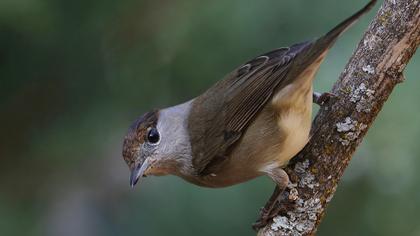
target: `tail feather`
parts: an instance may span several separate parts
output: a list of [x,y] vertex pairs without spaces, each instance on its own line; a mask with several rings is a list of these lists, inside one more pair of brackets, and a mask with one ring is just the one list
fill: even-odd
[[360,17],[366,13],[371,10],[377,1],[378,0],[371,0],[367,5],[357,12],[339,24],[323,36],[317,40],[317,44],[318,43],[324,44],[328,48],[332,46],[339,36],[354,24]]
[[359,18],[371,9],[375,4],[378,0],[371,0],[367,5],[357,12],[336,26],[331,30],[323,36],[316,40],[294,45],[290,47],[291,51],[295,51],[296,56],[293,63],[298,66],[292,67],[296,70],[289,72],[291,78],[298,77],[295,75],[302,73],[301,68],[306,68],[310,66],[315,63],[319,66],[324,57],[320,57],[323,53],[325,57],[325,52],[330,48],[331,48],[339,36],[355,22]]
[[[314,41],[307,45],[306,45],[304,49],[300,49],[301,51],[300,55],[295,59],[295,63],[300,65],[299,68],[305,68],[313,63],[324,53],[330,48],[331,48],[340,35],[354,23],[359,18],[364,14],[370,10],[375,4],[377,0],[371,0],[367,5],[357,12],[339,24],[323,36]],[[301,45],[297,44],[292,46],[292,48]],[[297,73],[301,73],[298,70]]]

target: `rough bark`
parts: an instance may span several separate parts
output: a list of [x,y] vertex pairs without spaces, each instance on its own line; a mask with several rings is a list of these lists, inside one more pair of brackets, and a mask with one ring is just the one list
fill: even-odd
[[270,224],[259,231],[258,235],[262,236],[275,235],[314,235],[321,221],[328,203],[332,198],[342,175],[357,147],[360,143],[395,86],[404,80],[403,72],[408,62],[415,52],[420,42],[420,0],[385,0],[350,60],[331,91],[337,97],[321,108],[313,123],[312,136],[311,140],[306,146],[292,161],[287,168],[291,181],[288,190],[283,193],[281,202],[276,206],[279,212]]

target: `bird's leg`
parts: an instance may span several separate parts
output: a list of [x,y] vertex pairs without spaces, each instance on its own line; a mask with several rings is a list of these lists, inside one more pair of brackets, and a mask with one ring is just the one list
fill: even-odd
[[269,220],[275,216],[280,211],[278,210],[274,210],[277,203],[281,198],[282,194],[287,187],[289,182],[289,178],[287,173],[282,169],[280,168],[276,168],[267,173],[269,176],[277,185],[273,193],[268,201],[265,205],[264,208],[261,209],[259,218],[253,225],[253,229],[257,230],[263,227],[268,224]]
[[331,99],[336,97],[336,95],[328,92],[321,93],[315,92],[313,92],[313,102],[320,106],[321,106],[330,101]]

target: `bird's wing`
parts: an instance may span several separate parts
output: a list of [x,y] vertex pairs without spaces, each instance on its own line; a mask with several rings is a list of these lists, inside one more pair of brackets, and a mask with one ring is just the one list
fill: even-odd
[[262,55],[246,63],[235,70],[224,79],[217,83],[202,95],[194,100],[190,115],[189,125],[190,139],[192,145],[193,161],[193,166],[199,175],[205,174],[209,166],[212,166],[226,159],[231,147],[238,141],[249,125],[273,95],[274,91],[285,85],[285,79],[290,68],[291,63],[295,57],[300,52],[312,44],[309,41],[304,43],[296,44],[289,48],[281,48]]
[[331,47],[342,32],[352,25],[358,18],[370,10],[377,0],[370,0],[366,6],[339,24],[326,34],[313,42],[307,42],[276,50],[255,58],[234,71],[203,94],[194,100],[188,123],[193,159],[192,164],[198,175],[205,174],[209,167],[216,165],[225,159],[233,145],[238,141],[250,123],[273,95],[275,90],[279,90],[294,79],[323,53]]

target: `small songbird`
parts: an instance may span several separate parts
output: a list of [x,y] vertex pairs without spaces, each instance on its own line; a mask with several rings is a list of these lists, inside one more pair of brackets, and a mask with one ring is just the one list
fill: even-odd
[[372,8],[377,0],[371,0],[365,7],[338,25],[319,39],[296,44],[289,47],[280,48],[259,56],[241,65],[198,97],[179,105],[149,112],[139,117],[130,127],[123,143],[123,156],[131,171],[130,182],[132,187],[137,183],[140,177],[151,175],[176,175],[194,184],[207,187],[224,187],[240,183],[264,175],[269,176],[277,185],[281,192],[285,189],[289,181],[287,173],[282,169],[308,142],[311,125],[312,102],[319,104],[328,99],[328,93],[323,94],[313,93],[313,83],[314,77],[327,53],[339,36],[362,15]]

